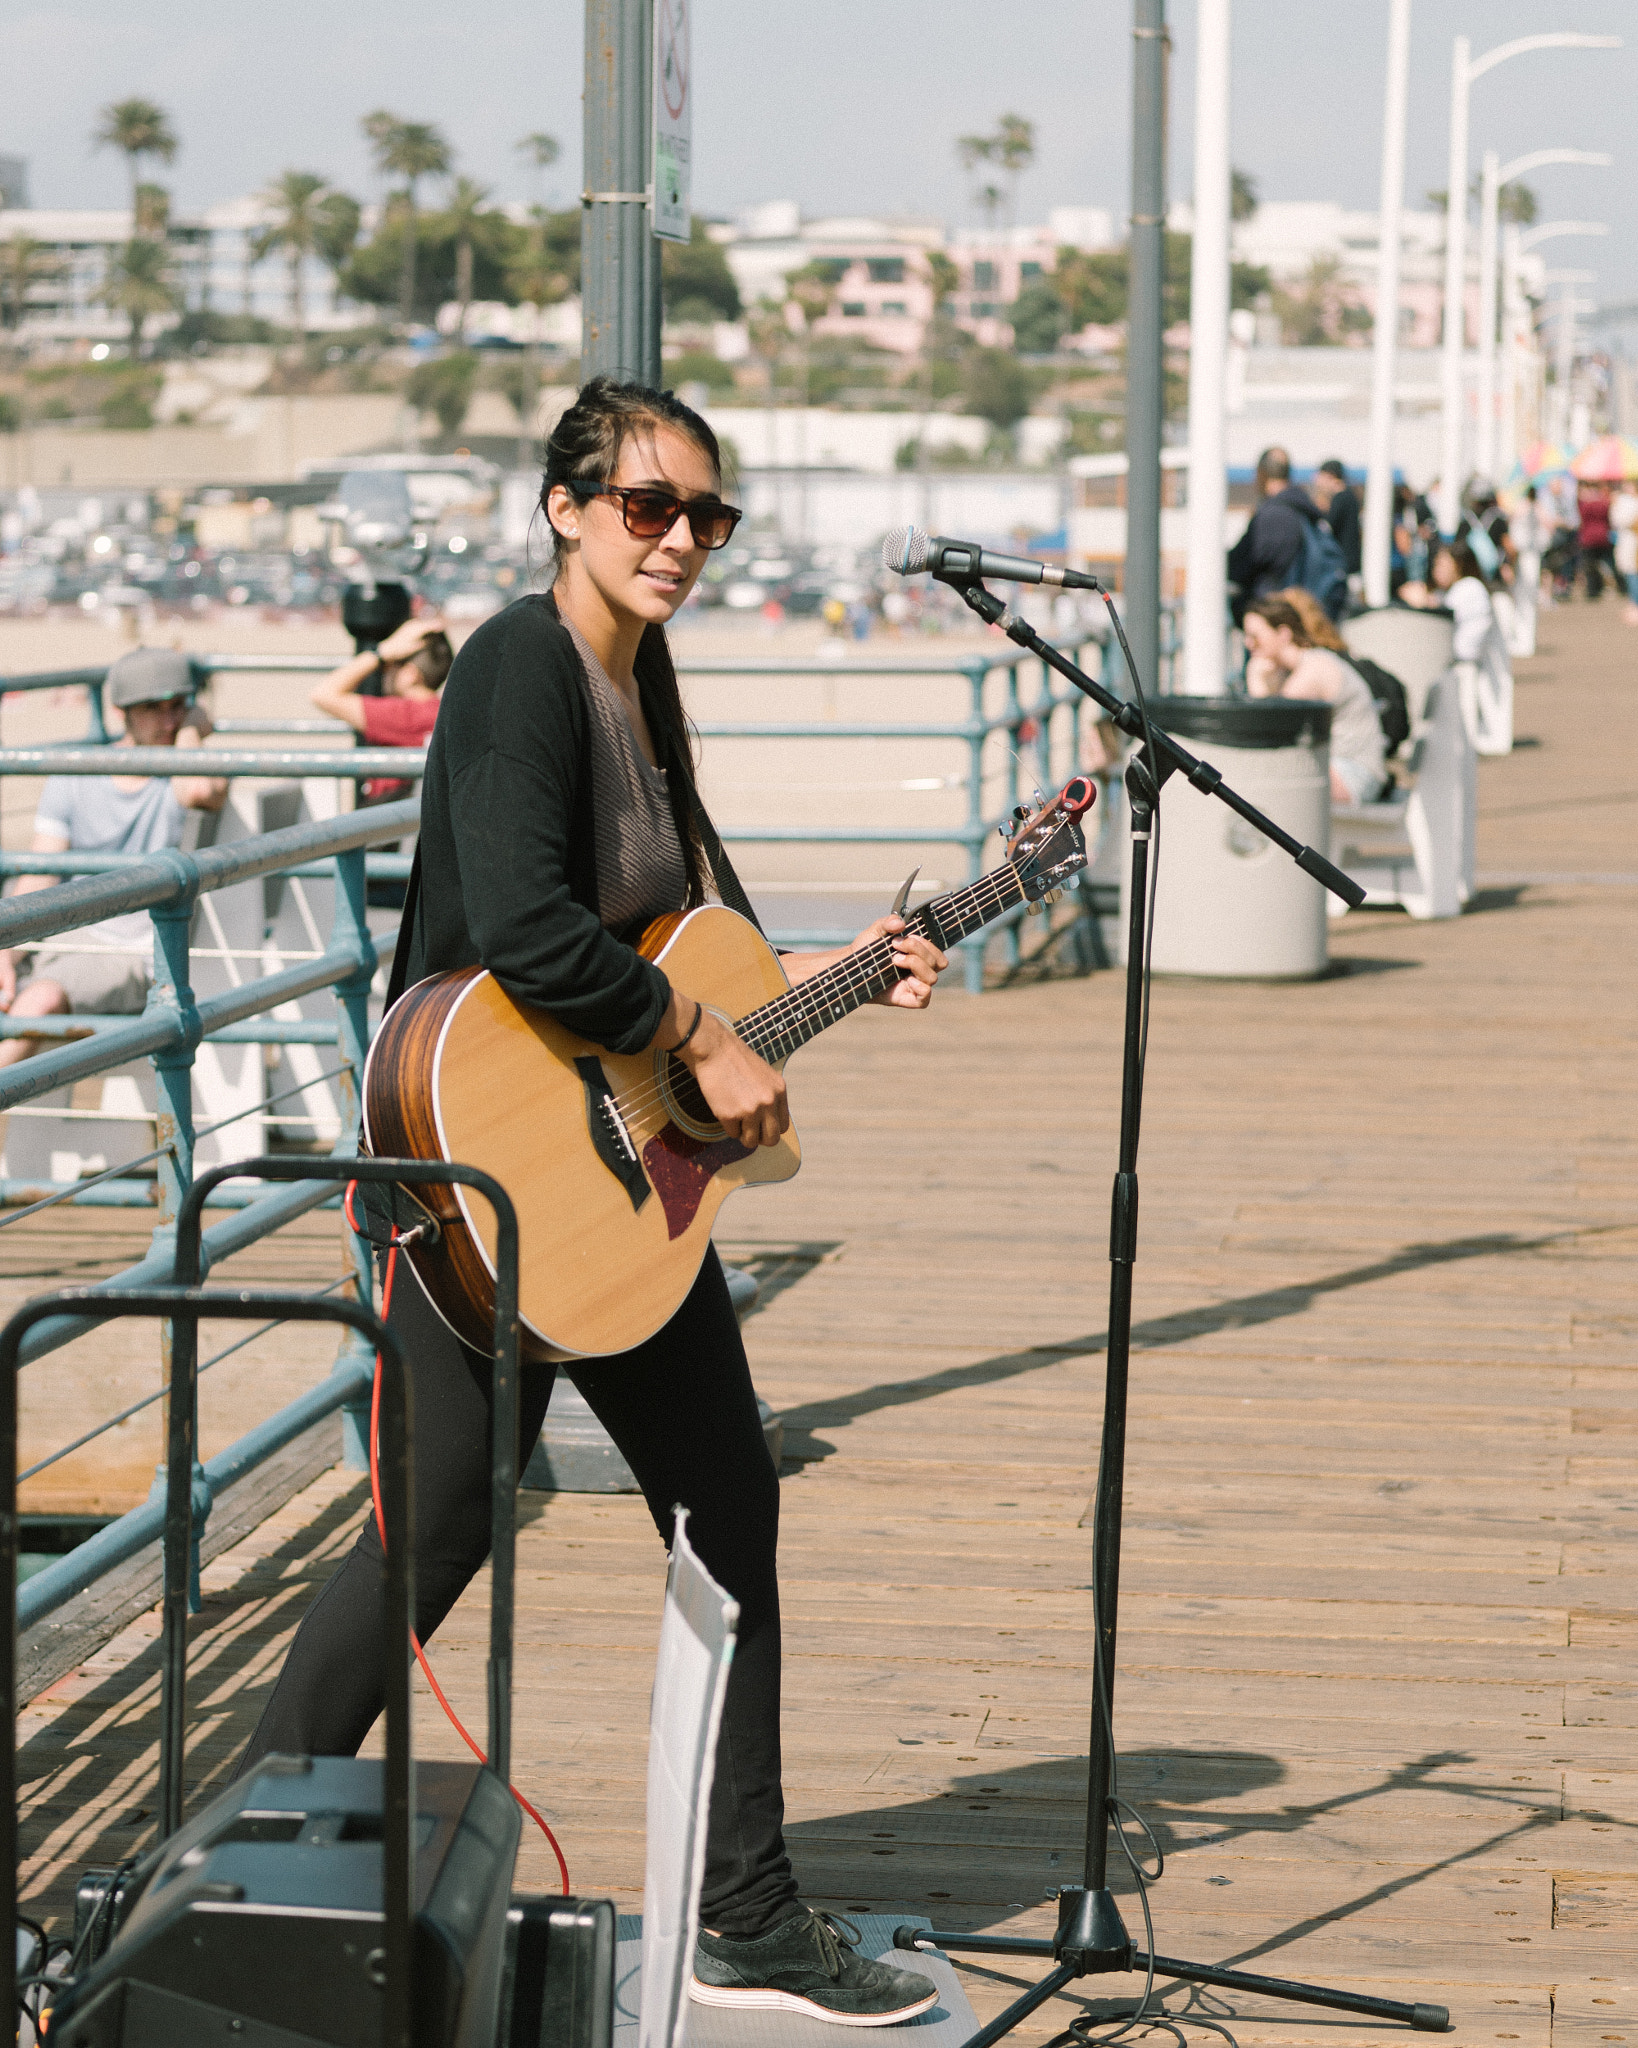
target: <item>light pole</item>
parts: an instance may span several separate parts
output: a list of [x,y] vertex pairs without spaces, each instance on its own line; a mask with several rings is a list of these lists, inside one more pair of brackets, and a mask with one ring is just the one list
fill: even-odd
[[1127,421],[1127,541],[1123,584],[1128,634],[1138,670],[1146,687],[1159,688],[1161,577],[1160,531],[1163,418],[1163,290],[1168,42],[1164,0],[1133,0],[1133,101],[1132,200],[1129,261]]
[[1463,460],[1465,314],[1469,96],[1474,82],[1510,58],[1547,49],[1605,49],[1622,47],[1621,38],[1568,32],[1551,32],[1518,38],[1473,59],[1469,38],[1456,37],[1453,51],[1447,203],[1443,333],[1441,470],[1436,509],[1441,532],[1453,535],[1460,512]]
[[[1518,236],[1517,250],[1520,255],[1549,240],[1574,237],[1600,237],[1609,234],[1608,224],[1599,222],[1565,220],[1545,223]],[[1553,427],[1549,438],[1563,441],[1569,431],[1568,390],[1569,367],[1564,367],[1565,335],[1560,334],[1560,382],[1558,396],[1555,400]],[[1558,282],[1589,283],[1594,281],[1596,273],[1578,272],[1547,272],[1548,280]],[[1572,348],[1574,314],[1572,309],[1565,322]]]
[[1229,129],[1231,0],[1198,0],[1197,17],[1193,238],[1191,258],[1189,405],[1189,462],[1187,474],[1187,564],[1183,691],[1189,695],[1220,696],[1226,680],[1226,569],[1224,530],[1227,502],[1225,423],[1226,346],[1229,314],[1231,186]]
[[1385,606],[1390,601],[1392,516],[1394,489],[1393,437],[1400,291],[1410,16],[1410,0],[1391,0],[1379,212],[1378,265],[1373,332],[1373,367],[1370,438],[1362,553],[1365,598],[1369,607]]
[[[1482,167],[1480,224],[1479,352],[1478,413],[1475,465],[1480,476],[1493,484],[1497,479],[1496,354],[1497,330],[1497,251],[1501,188],[1529,172],[1548,165],[1576,165],[1607,168],[1614,164],[1608,154],[1567,149],[1542,149],[1501,164],[1495,152],[1485,152]],[[1506,394],[1511,403],[1511,387]]]
[[1558,301],[1557,370],[1552,417],[1552,439],[1564,445],[1570,439],[1571,408],[1571,386],[1573,381],[1576,315],[1584,307],[1592,311],[1592,302],[1578,299],[1575,287],[1596,282],[1596,273],[1582,270],[1548,270],[1545,275],[1547,282],[1560,284],[1564,288]]

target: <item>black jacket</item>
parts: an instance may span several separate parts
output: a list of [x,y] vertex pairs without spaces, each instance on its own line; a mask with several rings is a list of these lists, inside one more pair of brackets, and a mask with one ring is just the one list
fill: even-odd
[[[407,909],[406,981],[480,964],[515,998],[547,1010],[570,1030],[618,1054],[639,1051],[652,1040],[671,997],[667,976],[599,922],[588,713],[579,656],[549,594],[525,596],[482,624],[462,647],[445,686],[423,782],[419,888]],[[755,919],[709,820],[699,811],[695,823],[724,903]],[[657,738],[664,728],[656,707],[644,706]]]
[[1352,487],[1346,485],[1334,494],[1324,516],[1343,553],[1346,569],[1351,576],[1360,573],[1362,566],[1362,537],[1360,503]]
[[1300,485],[1290,484],[1276,496],[1263,499],[1228,558],[1228,577],[1239,588],[1235,618],[1246,600],[1296,584],[1304,550],[1304,523],[1319,523],[1321,515]]

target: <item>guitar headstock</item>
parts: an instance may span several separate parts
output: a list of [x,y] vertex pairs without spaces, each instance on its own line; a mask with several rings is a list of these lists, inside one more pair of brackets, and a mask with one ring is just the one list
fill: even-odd
[[1098,794],[1095,782],[1085,775],[1072,778],[1058,795],[1027,817],[1019,813],[1016,828],[1008,840],[1007,859],[1016,868],[1027,899],[1035,901],[1061,886],[1073,874],[1086,866],[1087,858],[1080,818],[1090,809]]

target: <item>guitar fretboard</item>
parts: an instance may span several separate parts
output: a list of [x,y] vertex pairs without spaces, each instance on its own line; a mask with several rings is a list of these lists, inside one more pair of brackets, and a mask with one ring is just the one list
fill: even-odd
[[[894,940],[884,939],[851,954],[740,1020],[737,1030],[744,1041],[770,1063],[781,1062],[824,1030],[874,998],[902,977],[893,960]],[[907,931],[929,938],[937,931],[948,945],[961,941],[1025,900],[1025,891],[1015,867],[1007,863],[966,888],[946,894],[906,915]]]

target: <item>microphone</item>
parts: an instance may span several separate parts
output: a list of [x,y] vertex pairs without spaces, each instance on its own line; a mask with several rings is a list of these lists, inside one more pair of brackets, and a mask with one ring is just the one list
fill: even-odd
[[883,566],[903,576],[927,571],[942,579],[961,581],[990,577],[1002,580],[1101,592],[1103,587],[1095,576],[1085,572],[1048,564],[1033,559],[991,553],[972,543],[935,536],[909,526],[890,531],[883,545]]

